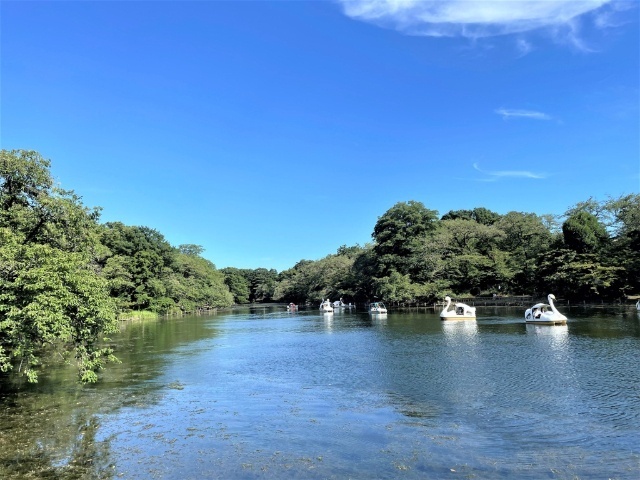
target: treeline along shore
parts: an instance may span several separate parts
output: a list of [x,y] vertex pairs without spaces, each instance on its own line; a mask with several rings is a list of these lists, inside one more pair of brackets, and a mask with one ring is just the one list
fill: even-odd
[[118,328],[118,319],[144,315],[177,315],[258,302],[290,302],[317,305],[325,298],[360,304],[380,299],[391,305],[436,305],[446,295],[469,302],[498,302],[508,298],[541,297],[552,291],[559,300],[576,304],[629,303],[640,294],[640,195],[632,194],[601,200],[589,198],[570,208],[561,217],[514,211],[500,214],[481,207],[441,214],[414,200],[398,202],[377,219],[370,244],[345,246],[319,260],[301,260],[288,270],[221,268],[203,257],[203,247],[193,244],[172,246],[161,233],[147,226],[131,226],[118,222],[100,223],[100,207],[86,207],[74,192],[57,187],[50,171],[51,161],[30,150],[2,150],[0,154],[0,383],[10,375],[24,376],[34,382],[53,355],[76,363],[81,381],[96,382],[99,370],[116,357],[101,339]]

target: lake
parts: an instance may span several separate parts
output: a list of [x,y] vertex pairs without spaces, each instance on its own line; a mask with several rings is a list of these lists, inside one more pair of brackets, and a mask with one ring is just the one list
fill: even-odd
[[315,308],[289,314],[284,307],[243,308],[218,314],[126,324],[112,340],[122,363],[110,366],[97,385],[77,386],[72,368],[60,366],[35,385],[0,393],[0,478],[249,479],[543,479],[640,479],[640,316],[630,307],[560,309],[570,318],[566,326],[525,325],[522,309],[479,307],[477,320],[441,321],[433,310],[415,309],[374,317],[365,312],[320,314]]

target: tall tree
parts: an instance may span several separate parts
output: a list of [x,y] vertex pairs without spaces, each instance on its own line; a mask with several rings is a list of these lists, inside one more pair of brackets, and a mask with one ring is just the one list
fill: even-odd
[[105,276],[111,281],[112,295],[118,299],[119,305],[122,309],[151,309],[154,300],[166,296],[165,281],[168,275],[173,271],[176,252],[174,248],[167,242],[162,234],[151,228],[140,226],[127,226],[119,222],[110,222],[102,226],[101,233],[101,242],[109,250],[102,258]]
[[525,213],[512,211],[504,215],[494,225],[504,232],[504,237],[499,241],[498,246],[501,251],[508,253],[505,265],[512,273],[509,286],[511,290],[517,293],[530,292],[535,289],[535,280],[540,256],[548,250],[554,240],[554,235],[547,226],[548,219],[532,213]]
[[492,225],[501,218],[500,214],[491,211],[483,207],[478,207],[471,210],[453,210],[442,216],[441,220],[452,220],[456,219],[473,220],[484,225]]
[[537,277],[538,292],[553,292],[568,298],[578,300],[613,300],[619,298],[619,293],[615,287],[618,279],[623,268],[618,266],[607,266],[602,264],[595,254],[587,253],[580,253],[570,249],[551,249],[542,256]]
[[580,253],[600,253],[606,245],[609,238],[608,232],[605,227],[594,214],[582,210],[574,213],[563,223],[562,228],[565,245],[570,249]]
[[[192,312],[201,307],[223,307],[230,306],[233,302],[233,297],[224,281],[224,274],[216,269],[214,264],[196,253],[197,249],[181,249],[175,253],[174,265],[170,274],[165,298],[159,296],[157,299],[161,299],[164,303],[177,305],[182,312]],[[188,250],[192,253],[182,253]],[[171,299],[170,303],[166,299]]]
[[248,281],[238,268],[228,267],[221,270],[224,276],[225,283],[234,297],[234,303],[239,304],[244,304],[249,303],[250,290]]
[[421,250],[420,259],[421,269],[414,279],[430,286],[429,291],[438,292],[447,284],[452,290],[462,293],[478,293],[484,290],[492,289],[503,283],[507,274],[504,267],[504,260],[499,251],[498,245],[505,235],[503,231],[492,225],[486,225],[473,220],[458,218],[441,221],[437,230],[431,235],[427,236]]
[[247,270],[246,273],[250,288],[250,302],[268,302],[273,300],[277,277],[278,275],[275,269],[258,268],[253,270]]
[[426,208],[421,202],[411,201],[397,203],[380,217],[376,223],[372,236],[375,242],[373,249],[380,264],[379,277],[387,276],[393,271],[403,274],[411,273],[412,267],[425,235],[435,229],[438,221],[437,212]]
[[632,194],[615,199],[611,199],[606,202],[606,208],[613,220],[609,224],[613,241],[609,243],[606,256],[606,261],[608,265],[624,266],[624,272],[620,278],[620,295],[627,294],[640,295],[640,195]]
[[36,152],[20,150],[1,150],[0,155],[0,372],[13,370],[27,377],[29,381],[37,381],[38,369],[54,350],[66,357],[75,357],[80,379],[85,382],[97,381],[97,373],[107,361],[115,359],[111,350],[101,344],[101,335],[117,331],[116,308],[109,295],[106,281],[98,274],[97,253],[100,249],[97,236],[99,210],[85,208],[75,194],[55,187],[49,170],[50,162]]

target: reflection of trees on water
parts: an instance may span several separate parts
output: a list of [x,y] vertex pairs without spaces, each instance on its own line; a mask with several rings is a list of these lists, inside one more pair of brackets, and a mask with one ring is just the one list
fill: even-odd
[[113,479],[115,468],[110,464],[111,452],[111,440],[98,436],[101,428],[99,416],[126,407],[145,407],[159,403],[164,397],[165,389],[172,386],[158,381],[171,359],[170,355],[186,345],[197,345],[198,341],[210,339],[219,333],[206,319],[185,318],[168,321],[153,321],[133,323],[112,338],[121,364],[110,366],[97,385],[81,385],[77,383],[76,370],[72,367],[63,365],[40,377],[38,384],[26,384],[21,380],[3,382],[0,397],[0,479]]
[[[114,470],[109,462],[110,452],[110,441],[95,441],[100,426],[99,421],[95,415],[87,417],[83,415],[75,417],[71,423],[62,426],[59,418],[51,418],[56,414],[63,416],[69,415],[69,408],[59,408],[59,413],[51,409],[40,411],[27,416],[19,415],[7,420],[2,414],[3,430],[12,434],[0,436],[0,477],[15,479],[78,479],[82,478],[105,479],[113,478]],[[35,441],[32,435],[36,432],[40,432]],[[16,421],[20,423],[19,428],[15,425]]]

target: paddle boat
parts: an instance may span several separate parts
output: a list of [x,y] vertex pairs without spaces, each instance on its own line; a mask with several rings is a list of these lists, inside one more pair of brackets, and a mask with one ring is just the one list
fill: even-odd
[[374,314],[385,314],[387,313],[387,309],[383,302],[374,302],[372,304],[371,302],[369,309],[369,313]]
[[525,311],[525,322],[527,323],[553,325],[562,325],[567,323],[567,317],[560,313],[556,308],[553,302],[557,298],[552,294],[547,295],[548,304],[540,303],[534,305]]
[[292,303],[291,303],[287,306],[287,310],[290,311],[296,311],[298,310],[298,306],[296,304]]
[[331,301],[328,299],[324,300],[324,298],[319,308],[322,313],[333,313],[334,309],[333,309]]
[[451,305],[452,301],[451,297],[445,295],[445,305],[443,309],[440,314],[441,320],[468,319],[476,319],[476,308],[467,305],[463,303],[456,302],[454,305],[454,309],[450,310],[449,309]]
[[348,304],[348,305],[344,303],[342,298],[339,299],[341,300],[335,301],[333,303],[333,308],[336,309],[351,308],[351,304]]
[[639,312],[640,310],[640,300],[638,300],[636,304],[636,308]]

